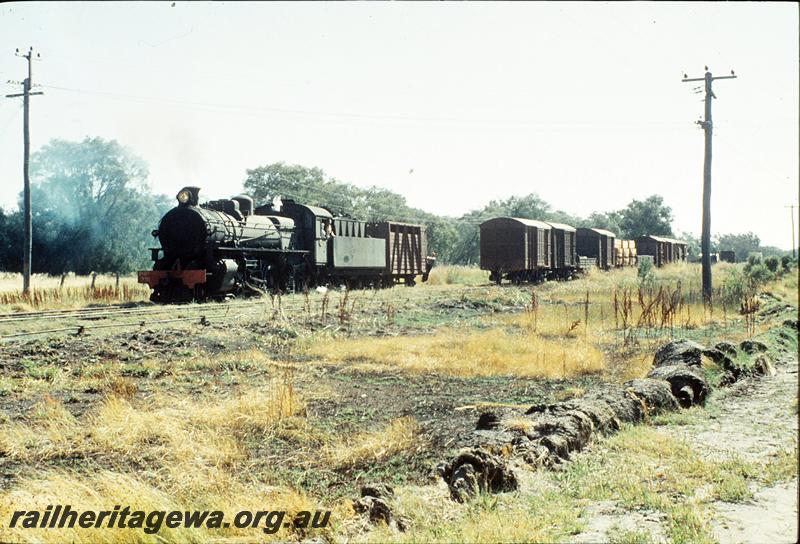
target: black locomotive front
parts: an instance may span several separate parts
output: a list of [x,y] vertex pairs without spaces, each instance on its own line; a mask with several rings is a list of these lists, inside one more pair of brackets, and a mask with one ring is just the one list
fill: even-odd
[[154,270],[139,272],[139,281],[153,288],[152,301],[187,301],[269,288],[279,283],[291,256],[302,258],[303,252],[294,251],[294,221],[287,217],[254,214],[252,198],[242,195],[229,200],[213,201],[199,206],[199,187],[186,187],[177,194],[178,205],[163,216],[154,235],[158,237],[161,247],[153,249]]

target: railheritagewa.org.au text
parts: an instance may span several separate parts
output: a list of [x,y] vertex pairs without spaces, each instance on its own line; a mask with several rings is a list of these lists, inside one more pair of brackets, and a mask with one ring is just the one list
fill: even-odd
[[330,511],[301,511],[291,515],[279,510],[239,511],[231,518],[226,518],[225,512],[217,510],[197,510],[193,511],[161,510],[143,511],[117,505],[110,510],[77,510],[68,505],[50,505],[42,510],[17,510],[12,512],[9,524],[9,528],[44,529],[81,528],[86,529],[123,529],[140,530],[147,534],[155,534],[165,527],[170,529],[189,528],[223,529],[231,527],[261,529],[264,533],[273,534],[279,531],[281,527],[300,529],[325,528],[330,524]]

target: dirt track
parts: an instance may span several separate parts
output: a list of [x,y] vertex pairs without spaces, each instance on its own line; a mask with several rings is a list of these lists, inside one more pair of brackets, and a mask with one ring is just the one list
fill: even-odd
[[[798,382],[798,360],[784,360],[776,364],[777,375],[740,381],[729,389],[720,389],[710,398],[708,419],[689,425],[669,425],[658,427],[658,431],[686,441],[702,456],[721,460],[736,457],[752,461],[767,461],[780,450],[797,450],[798,420],[796,409]],[[754,498],[742,503],[715,502],[712,525],[715,537],[721,544],[758,543],[783,543],[798,542],[798,482],[795,480],[773,486],[751,488]],[[587,529],[573,540],[584,543],[609,541],[609,532],[614,528],[648,532],[654,542],[664,542],[663,515],[653,512],[630,512],[618,507],[612,500],[591,505],[587,510],[588,522]]]

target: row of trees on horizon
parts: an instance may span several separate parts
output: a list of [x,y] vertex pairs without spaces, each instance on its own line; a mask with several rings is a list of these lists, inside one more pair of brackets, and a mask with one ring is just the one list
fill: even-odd
[[[151,267],[148,248],[158,243],[150,236],[163,214],[174,205],[173,196],[154,194],[147,183],[148,169],[145,161],[114,140],[87,138],[81,141],[52,140],[31,156],[33,219],[33,272],[38,273],[126,273]],[[641,201],[633,200],[621,210],[593,213],[585,218],[555,209],[536,194],[491,201],[483,207],[456,218],[441,216],[410,206],[402,195],[377,186],[363,188],[329,177],[321,169],[277,162],[248,170],[243,189],[261,203],[278,196],[329,208],[335,213],[365,220],[391,219],[424,224],[428,232],[429,251],[436,251],[440,262],[456,264],[473,264],[479,261],[478,224],[491,217],[510,216],[560,222],[576,226],[605,228],[625,239],[647,234],[673,236],[688,241],[691,254],[699,254],[699,240],[690,234],[674,234],[672,227],[672,210],[658,194]],[[19,273],[22,265],[23,221],[21,203],[16,211],[0,211],[0,270]],[[760,251],[768,255],[784,255],[784,250],[761,246],[759,236],[749,232],[744,234],[727,234],[716,237],[712,249],[733,249],[739,260],[745,260],[749,252]]]

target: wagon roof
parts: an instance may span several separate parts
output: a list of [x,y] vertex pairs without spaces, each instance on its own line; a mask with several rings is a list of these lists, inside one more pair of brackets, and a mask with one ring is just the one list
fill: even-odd
[[638,237],[640,238],[653,240],[657,242],[670,242],[670,239],[663,237],[655,235],[645,235]]
[[551,226],[547,223],[535,220],[522,218],[510,217],[497,217],[495,218],[489,219],[480,224],[481,226],[485,225],[491,222],[498,220],[508,220],[515,221],[523,225],[542,229],[551,230]]
[[412,223],[397,221],[388,220],[384,221],[377,221],[369,223],[373,225],[384,224],[415,227],[420,227],[425,228],[425,226],[418,223]]
[[316,216],[329,217],[333,217],[330,211],[320,207],[309,205],[303,205]]
[[547,224],[556,229],[562,230],[570,232],[576,232],[576,228],[566,224],[548,221]]
[[668,237],[652,235],[646,235],[639,238],[648,238],[658,242],[672,243],[673,244],[687,245],[687,242]]
[[616,238],[616,234],[610,231],[604,229],[596,228],[583,228],[582,230],[592,231],[592,232],[605,236],[607,236]]

